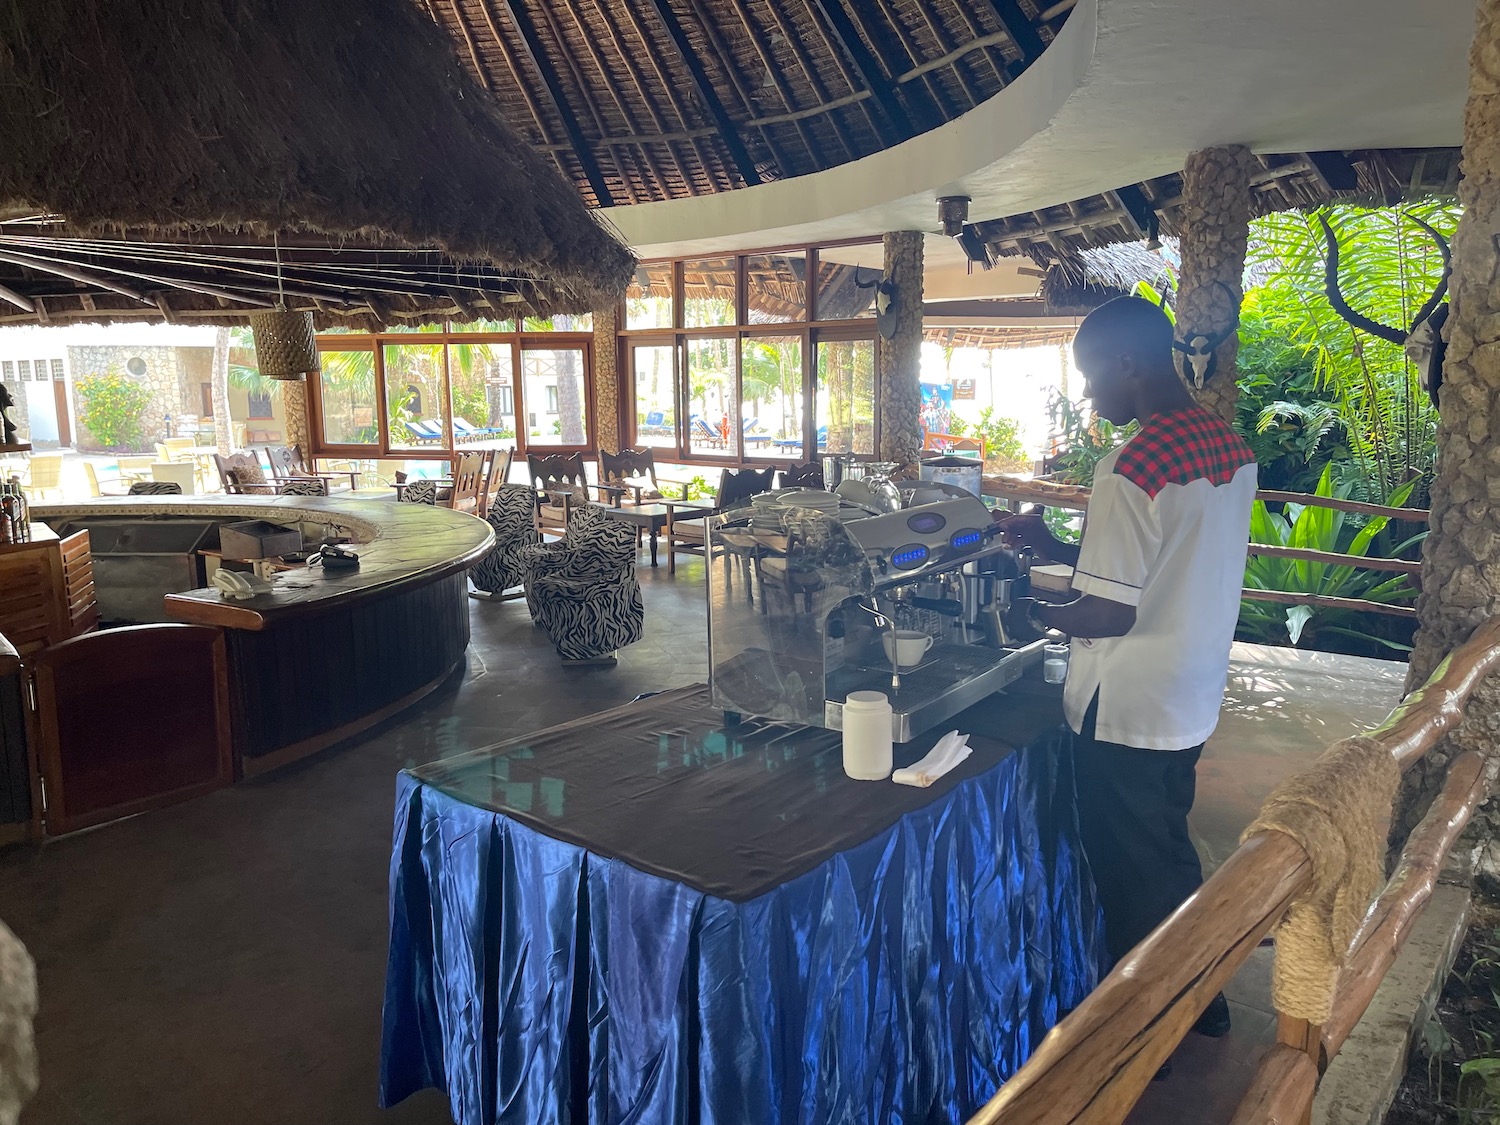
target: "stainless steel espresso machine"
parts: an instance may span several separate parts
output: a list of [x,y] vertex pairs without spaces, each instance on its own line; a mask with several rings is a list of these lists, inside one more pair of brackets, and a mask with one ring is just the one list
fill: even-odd
[[[710,684],[714,704],[727,712],[840,729],[843,699],[853,690],[879,690],[892,700],[894,740],[904,742],[1005,686],[1042,658],[1043,642],[1014,644],[1004,623],[1016,566],[982,502],[968,494],[889,512],[825,499],[831,494],[786,491],[757,498],[749,510],[716,518],[709,527],[710,561],[708,569]],[[897,630],[917,630],[932,639],[918,665],[896,667],[886,641]]]

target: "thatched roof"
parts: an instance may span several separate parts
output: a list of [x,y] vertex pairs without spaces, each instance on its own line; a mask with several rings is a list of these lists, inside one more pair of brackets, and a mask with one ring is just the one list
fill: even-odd
[[[1097,195],[1015,215],[976,222],[975,229],[994,257],[1025,255],[1044,268],[1062,267],[1055,284],[1076,283],[1085,272],[1082,263],[1086,251],[1180,234],[1182,183],[1180,171]],[[1376,206],[1420,199],[1454,197],[1460,173],[1460,150],[1453,148],[1408,150],[1359,150],[1258,156],[1260,168],[1251,179],[1252,213],[1258,215],[1340,201],[1363,202]]]
[[[527,278],[519,291],[540,310],[579,311],[619,297],[634,265],[630,253],[587,209],[575,190],[506,121],[493,100],[458,66],[448,40],[410,0],[364,0],[356,7],[333,0],[19,0],[0,7],[0,219],[44,214],[65,216],[63,233],[115,242],[268,244],[274,231],[303,247],[412,248],[445,252],[449,270],[468,264],[487,269],[496,283],[508,275]],[[13,289],[47,275],[45,262],[20,275],[11,259],[0,281]]]
[[419,0],[448,34],[461,64],[494,93],[509,121],[598,207],[700,195],[814,172],[861,158],[955,119],[1009,84],[1046,49],[1074,6],[1070,0],[629,0]]

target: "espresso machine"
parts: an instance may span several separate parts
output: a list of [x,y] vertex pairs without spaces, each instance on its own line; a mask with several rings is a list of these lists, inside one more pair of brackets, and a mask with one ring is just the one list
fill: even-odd
[[[958,495],[885,513],[852,503],[809,505],[790,490],[758,499],[749,511],[716,518],[709,528],[708,602],[711,694],[715,705],[728,713],[841,729],[843,701],[851,691],[880,690],[892,701],[892,739],[902,743],[1005,686],[1042,658],[1043,642],[1017,643],[1006,624],[1016,563],[984,505],[973,495]],[[893,657],[896,631],[917,631],[931,639],[917,664],[898,666]]]

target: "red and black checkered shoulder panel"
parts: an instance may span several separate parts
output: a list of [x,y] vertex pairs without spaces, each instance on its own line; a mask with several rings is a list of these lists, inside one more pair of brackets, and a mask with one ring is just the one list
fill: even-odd
[[1255,462],[1251,450],[1229,424],[1207,411],[1197,407],[1154,417],[1122,449],[1115,463],[1114,472],[1135,484],[1153,500],[1167,484],[1185,485],[1199,479],[1207,479],[1215,486],[1229,483],[1239,469]]

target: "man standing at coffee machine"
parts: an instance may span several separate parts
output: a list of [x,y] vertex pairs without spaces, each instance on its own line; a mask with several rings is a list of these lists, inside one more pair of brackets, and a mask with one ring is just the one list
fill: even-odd
[[[1064,696],[1066,718],[1075,734],[1075,772],[1081,837],[1100,894],[1110,955],[1118,961],[1202,884],[1202,872],[1186,820],[1194,799],[1196,763],[1217,722],[1237,619],[1257,472],[1252,452],[1227,423],[1197,405],[1174,370],[1172,325],[1160,307],[1140,298],[1123,297],[1099,307],[1084,320],[1073,343],[1074,356],[1097,414],[1118,426],[1139,419],[1141,431],[1097,464],[1081,545],[1071,546],[1053,538],[1036,511],[1003,521],[1007,543],[1032,548],[1045,559],[1074,565],[1074,601],[1055,605],[1033,604],[1026,613],[1034,626],[1074,638]],[[1221,994],[1202,1015],[1194,1029],[1209,1035],[1227,1034],[1230,1014]]]

